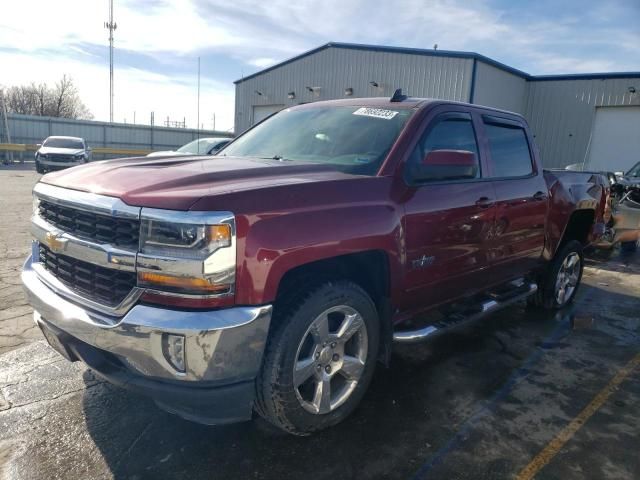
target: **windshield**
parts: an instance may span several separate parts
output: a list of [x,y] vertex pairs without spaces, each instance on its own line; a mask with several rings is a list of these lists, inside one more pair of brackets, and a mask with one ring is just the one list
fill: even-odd
[[375,175],[384,159],[413,111],[409,109],[390,109],[363,107],[329,106],[325,107],[298,109],[285,109],[247,132],[224,149],[221,155],[242,157],[246,156],[329,164],[349,173]]
[[201,139],[192,141],[177,149],[177,152],[192,154],[207,154],[212,146],[220,142],[221,139],[211,139]]
[[44,141],[43,146],[55,148],[81,149],[85,149],[83,144],[82,141],[76,139],[60,138],[49,138]]
[[639,162],[633,166],[627,173],[626,176],[631,177],[640,177],[640,162]]

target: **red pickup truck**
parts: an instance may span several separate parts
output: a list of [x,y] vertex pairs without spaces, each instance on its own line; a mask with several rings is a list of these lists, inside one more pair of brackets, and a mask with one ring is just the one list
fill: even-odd
[[584,247],[604,232],[605,183],[599,175],[543,171],[533,139],[524,119],[516,114],[464,103],[408,98],[398,92],[390,99],[356,99],[312,103],[282,110],[238,137],[215,158],[138,158],[101,161],[44,176],[34,189],[33,249],[21,276],[37,322],[51,346],[71,361],[81,360],[106,380],[152,397],[160,407],[200,423],[215,424],[250,419],[254,411],[284,430],[301,436],[341,422],[358,404],[368,387],[377,362],[389,363],[392,343],[422,341],[523,299],[543,308],[562,308],[573,299],[581,279]]

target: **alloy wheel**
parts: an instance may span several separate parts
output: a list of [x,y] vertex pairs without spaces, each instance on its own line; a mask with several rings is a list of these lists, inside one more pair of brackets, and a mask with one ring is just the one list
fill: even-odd
[[368,347],[368,337],[365,323],[360,313],[350,306],[339,305],[325,311],[315,318],[303,336],[298,347],[293,368],[293,380],[296,397],[304,409],[313,414],[325,414],[333,411],[346,402],[356,388],[365,369]]
[[558,305],[562,306],[570,300],[578,284],[581,268],[581,260],[579,254],[575,252],[571,252],[564,260],[558,272],[555,285],[555,295]]

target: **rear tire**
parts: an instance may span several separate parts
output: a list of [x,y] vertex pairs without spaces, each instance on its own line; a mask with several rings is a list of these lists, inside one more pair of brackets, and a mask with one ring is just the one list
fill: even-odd
[[307,435],[334,425],[345,419],[359,404],[372,378],[378,353],[379,339],[379,324],[378,313],[372,300],[362,288],[350,281],[336,281],[322,284],[311,289],[306,294],[290,299],[281,311],[275,310],[273,330],[268,341],[262,368],[257,381],[256,411],[266,420],[281,429],[296,435]]
[[624,253],[632,253],[638,250],[638,241],[629,241],[627,242],[621,242],[621,251]]
[[580,242],[572,240],[564,244],[547,267],[546,271],[540,276],[538,283],[538,292],[529,298],[529,303],[535,306],[551,310],[563,308],[573,301],[581,281],[584,263],[583,248]]

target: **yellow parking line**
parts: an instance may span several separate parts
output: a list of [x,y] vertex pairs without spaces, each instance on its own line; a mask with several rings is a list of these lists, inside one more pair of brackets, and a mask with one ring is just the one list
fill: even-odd
[[640,364],[640,353],[639,353],[621,369],[617,373],[613,378],[573,420],[523,469],[516,475],[516,480],[530,480],[557,454],[564,445],[608,399],[614,392],[614,391]]

